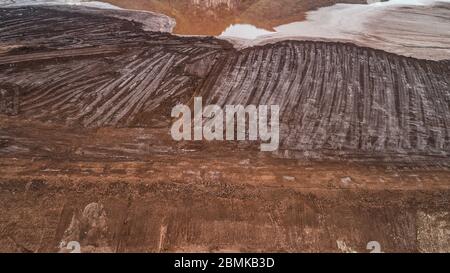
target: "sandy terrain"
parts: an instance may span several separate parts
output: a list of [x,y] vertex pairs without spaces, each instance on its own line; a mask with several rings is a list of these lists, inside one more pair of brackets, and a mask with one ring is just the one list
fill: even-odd
[[339,4],[329,7],[325,7],[308,13],[306,22],[297,22],[279,26],[275,28],[276,33],[268,35],[261,36],[254,40],[245,40],[233,39],[239,48],[265,44],[287,39],[302,40],[321,40],[346,41],[403,55],[435,60],[450,59],[450,31],[448,19],[450,15],[450,1],[390,1],[368,5],[357,5]]
[[362,163],[277,159],[260,152],[212,143],[174,143],[167,134],[167,128],[99,128],[83,129],[2,116],[0,120],[1,136],[0,141],[0,204],[3,209],[0,218],[0,252],[61,252],[60,245],[74,240],[81,242],[81,252],[250,252],[268,251],[277,252],[368,252],[366,246],[369,241],[379,241],[384,252],[450,252],[450,215],[448,208],[450,193],[450,165],[448,161],[413,163]]

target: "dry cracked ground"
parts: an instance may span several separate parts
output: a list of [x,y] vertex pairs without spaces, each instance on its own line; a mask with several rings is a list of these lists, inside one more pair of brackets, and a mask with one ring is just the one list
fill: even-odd
[[[287,41],[239,50],[225,41],[209,37],[179,37],[160,31],[170,27],[163,17],[148,13],[145,29],[139,20],[124,20],[119,11],[109,12],[88,8],[55,7],[0,8],[0,252],[59,252],[70,241],[79,241],[83,252],[260,252],[367,252],[367,242],[378,241],[384,252],[450,252],[450,62],[410,58],[350,44],[327,42]],[[205,104],[280,104],[280,150],[275,153],[261,153],[257,142],[176,142],[170,137],[171,108],[179,103],[192,104],[194,96],[202,96]]]

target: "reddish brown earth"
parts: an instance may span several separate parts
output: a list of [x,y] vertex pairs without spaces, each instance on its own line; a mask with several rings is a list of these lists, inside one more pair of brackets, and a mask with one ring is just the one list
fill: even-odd
[[[56,125],[3,117],[1,122],[2,134],[16,137],[9,143],[2,142],[4,147],[17,150],[10,155],[3,153],[0,163],[0,203],[3,212],[0,217],[1,251],[55,252],[61,241],[80,241],[83,251],[108,252],[248,251],[315,252],[355,251],[366,252],[366,243],[377,239],[385,252],[449,251],[449,218],[448,209],[450,173],[448,163],[392,164],[315,161],[277,159],[265,154],[211,144],[175,144],[167,134],[167,129],[113,129],[73,129]],[[84,221],[103,224],[83,224],[83,211],[91,203],[101,204],[104,208]]]
[[[67,8],[18,8],[0,10],[0,89],[1,93],[0,140],[0,252],[56,252],[69,241],[80,241],[82,252],[272,251],[279,252],[365,252],[368,241],[379,241],[384,252],[450,252],[450,198],[449,63],[408,58],[350,44],[288,41],[239,51],[226,42],[211,38],[182,38],[163,33],[143,31],[138,23]],[[281,105],[281,145],[279,153],[261,153],[258,143],[214,142],[174,142],[170,135],[170,109],[178,103],[190,103],[197,94],[212,103],[275,103]]]

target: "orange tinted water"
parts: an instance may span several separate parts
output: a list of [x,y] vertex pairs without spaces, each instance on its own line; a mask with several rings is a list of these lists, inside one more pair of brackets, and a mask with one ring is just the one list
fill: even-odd
[[173,32],[177,34],[188,35],[209,35],[216,36],[221,34],[232,25],[238,24],[251,25],[258,29],[259,33],[263,30],[268,31],[273,31],[273,27],[297,21],[301,21],[305,19],[305,12],[315,9],[319,7],[332,5],[337,2],[356,3],[365,3],[365,0],[345,0],[341,1],[331,0],[228,0],[104,0],[122,8],[152,11],[168,15],[176,20],[176,25]]

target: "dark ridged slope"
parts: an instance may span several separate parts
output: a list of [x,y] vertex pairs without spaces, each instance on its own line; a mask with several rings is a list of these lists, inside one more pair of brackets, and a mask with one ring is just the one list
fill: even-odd
[[316,150],[348,150],[362,152],[379,152],[406,153],[410,151],[427,153],[446,154],[450,149],[450,72],[448,63],[419,60],[346,44],[307,42],[284,42],[257,48],[248,49],[231,55],[212,73],[218,77],[209,77],[201,91],[208,97],[207,103],[228,104],[253,104],[258,105],[275,104],[280,105],[282,129],[282,148],[301,151]]
[[281,149],[306,153],[336,154],[364,156],[382,155],[434,155],[447,157],[450,152],[450,63],[413,59],[348,44],[316,42],[284,42],[238,51],[231,49],[228,43],[212,38],[175,37],[168,34],[144,32],[134,22],[46,8],[0,9],[0,44],[23,47],[0,54],[0,86],[16,85],[20,92],[20,116],[87,126],[157,126],[163,121],[168,125],[170,110],[177,103],[187,103],[196,95],[204,96],[205,103],[230,104],[277,104],[281,106]]

